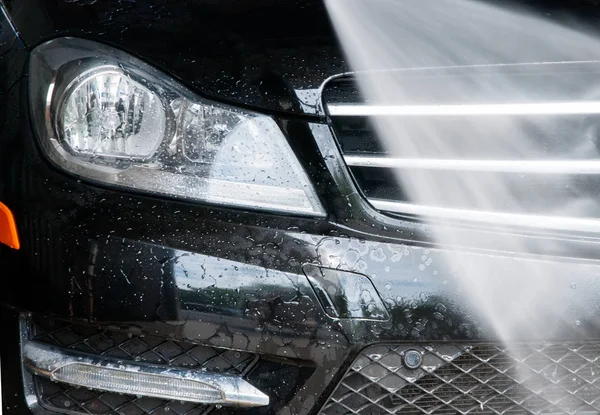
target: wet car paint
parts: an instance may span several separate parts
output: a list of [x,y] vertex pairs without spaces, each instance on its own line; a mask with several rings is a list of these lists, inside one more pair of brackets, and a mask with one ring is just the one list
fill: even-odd
[[[17,169],[24,181],[7,182],[9,191],[3,194],[16,213],[23,240],[21,252],[0,247],[0,255],[11,283],[2,292],[4,301],[25,310],[97,322],[188,341],[254,352],[314,369],[302,387],[279,413],[307,413],[327,396],[332,380],[341,375],[350,359],[364,346],[382,341],[482,340],[495,338],[490,328],[469,306],[443,260],[444,250],[431,242],[430,227],[415,222],[388,217],[372,210],[354,189],[350,176],[338,167],[339,158],[327,153],[335,144],[327,125],[288,121],[286,131],[292,139],[296,133],[311,133],[326,164],[319,169],[323,188],[332,181],[342,194],[329,204],[330,216],[325,220],[312,220],[217,208],[136,195],[96,187],[57,172],[39,157],[31,131],[21,130],[30,139],[22,140],[24,163]],[[598,327],[597,265],[580,260],[587,252],[577,247],[586,246],[595,255],[593,240],[574,237],[536,236],[539,248],[561,249],[561,253],[580,253],[567,262],[553,262],[556,290],[568,292],[574,307],[560,327],[548,325],[547,329],[572,338],[594,337]],[[331,318],[320,303],[303,269],[308,264],[359,273],[372,281],[375,289],[370,295],[380,297],[391,318],[383,320]],[[500,269],[511,261],[532,261],[514,254],[488,253],[485,257],[498,263]],[[482,256],[482,247],[463,248]],[[457,228],[464,232],[478,233],[486,230]],[[543,239],[552,240],[552,245],[538,243]]]
[[[247,106],[259,107],[270,110],[314,114],[319,110],[319,87],[326,74],[343,72],[347,70],[335,43],[335,38],[322,2],[289,0],[276,2],[270,0],[245,2],[236,0],[220,1],[166,1],[162,0],[146,2],[126,1],[80,1],[62,0],[58,2],[18,1],[4,2],[26,43],[30,46],[53,37],[66,35],[84,37],[114,45],[145,60],[168,72],[207,96]],[[177,50],[178,58],[173,60],[173,50]]]
[[[119,0],[59,0],[50,2],[45,0],[2,0],[27,46],[34,46],[46,40],[60,36],[76,36],[104,42],[131,53],[168,72],[200,93],[212,98],[247,107],[261,108],[266,111],[285,112],[311,116],[324,114],[320,96],[323,82],[330,77],[350,70],[340,48],[329,20],[323,0],[157,0],[145,1]],[[597,30],[600,11],[593,1],[579,0],[569,2],[530,0],[502,0],[501,5],[521,8],[545,18],[583,23],[586,30]]]
[[[94,264],[75,268],[74,291],[68,301],[74,317],[102,321],[161,321],[178,326],[186,339],[199,338],[212,344],[293,358],[313,360],[307,347],[311,338],[328,345],[365,345],[378,340],[428,341],[445,340],[480,340],[494,338],[492,330],[476,313],[452,272],[444,265],[443,250],[388,243],[367,242],[345,237],[327,237],[290,232],[280,235],[283,246],[295,246],[294,253],[282,248],[275,256],[293,263],[301,257],[315,267],[368,278],[374,286],[363,286],[362,295],[382,302],[386,312],[369,316],[333,317],[326,312],[309,282],[310,271],[303,267],[269,261],[254,265],[249,261],[173,249],[110,236],[90,243]],[[564,294],[563,302],[570,303],[563,322],[549,321],[540,334],[543,338],[555,334],[556,325],[567,323],[573,329],[560,334],[578,337],[593,334],[598,322],[598,265],[549,261],[536,265],[547,271],[550,286]],[[464,254],[466,261],[494,261],[499,267],[498,279],[507,270],[530,264],[534,259],[512,258],[496,255]],[[212,330],[193,330],[188,325],[224,322],[230,333],[225,339]],[[249,338],[266,333],[275,338],[276,347],[267,349]],[[262,244],[253,244],[247,251],[260,250]]]

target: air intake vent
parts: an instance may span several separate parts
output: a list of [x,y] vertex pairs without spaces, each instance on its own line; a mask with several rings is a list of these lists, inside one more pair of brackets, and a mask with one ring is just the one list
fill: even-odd
[[598,362],[600,355],[600,342],[520,344],[508,349],[500,344],[444,345],[424,347],[420,345],[384,345],[367,348],[356,359],[320,413],[324,415],[344,415],[365,414],[376,415],[399,414],[474,414],[483,415],[502,414],[521,415],[596,414],[600,413],[600,366]]

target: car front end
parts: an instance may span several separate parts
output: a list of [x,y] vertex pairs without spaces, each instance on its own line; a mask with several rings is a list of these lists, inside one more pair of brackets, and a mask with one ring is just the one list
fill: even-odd
[[[511,215],[502,230],[490,225],[490,217],[449,216],[444,223],[420,219],[383,171],[375,175],[361,157],[382,156],[366,118],[369,114],[338,44],[322,1],[128,2],[4,0],[0,17],[0,111],[0,202],[9,210],[18,245],[0,244],[2,320],[2,382],[5,413],[126,414],[302,414],[599,413],[600,339],[598,332],[598,240],[594,222],[538,222],[531,224],[527,215]],[[456,255],[468,263],[485,263],[497,281],[515,270],[535,267],[546,272],[551,293],[560,299],[560,313],[537,309],[535,332],[514,332],[517,353],[500,339],[497,328],[479,311],[447,257]],[[462,246],[444,246],[435,238],[440,227],[467,242]],[[528,247],[526,254],[502,243],[508,228],[512,239]],[[576,70],[589,74],[597,65],[578,66]]]

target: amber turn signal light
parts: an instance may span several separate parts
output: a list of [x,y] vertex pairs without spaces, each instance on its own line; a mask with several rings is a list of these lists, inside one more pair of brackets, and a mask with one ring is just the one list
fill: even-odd
[[4,244],[14,249],[20,249],[20,242],[18,236],[16,225],[13,214],[7,206],[0,202],[0,243]]

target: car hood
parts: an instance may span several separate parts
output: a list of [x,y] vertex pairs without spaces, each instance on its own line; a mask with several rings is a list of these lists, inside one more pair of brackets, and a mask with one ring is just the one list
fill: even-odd
[[77,36],[104,42],[133,54],[174,76],[184,83],[207,97],[270,111],[280,111],[314,115],[319,114],[319,88],[328,77],[348,70],[337,42],[322,0],[157,0],[151,1],[97,0],[9,0],[4,2],[16,27],[26,44],[31,47],[56,36]]
[[[350,70],[336,37],[323,0],[53,0],[1,0],[26,44],[30,47],[57,36],[77,36],[104,42],[138,56],[173,76],[206,97],[267,111],[317,116],[323,115],[320,90],[327,79]],[[577,0],[569,2],[558,0],[494,0],[493,4],[508,3],[512,7],[529,7],[528,12],[558,21],[561,25],[582,24],[587,32],[598,28],[600,9],[595,1]],[[466,65],[475,63],[461,57]]]

